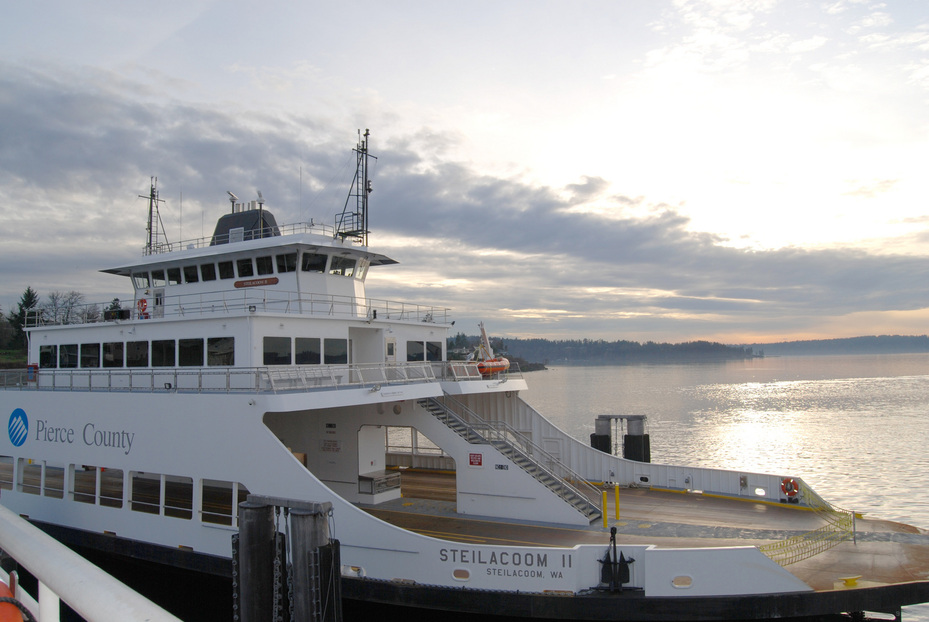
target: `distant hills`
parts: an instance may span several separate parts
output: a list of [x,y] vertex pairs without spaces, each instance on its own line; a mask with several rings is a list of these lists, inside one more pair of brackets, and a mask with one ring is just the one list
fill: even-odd
[[[650,342],[642,343],[624,340],[612,341],[586,339],[564,340],[501,338],[491,339],[494,350],[510,358],[546,364],[615,364],[692,362],[747,359],[768,356],[794,356],[813,355],[929,353],[929,335],[914,336],[882,335],[850,338],[728,345],[716,342],[698,341],[673,344]],[[449,340],[449,352],[457,346],[462,356],[477,339],[460,334]]]
[[849,338],[818,340],[792,341],[763,344],[749,344],[741,346],[750,349],[757,353],[769,356],[845,354],[888,354],[911,353],[929,353],[929,336],[925,335],[914,336],[883,335],[879,336],[864,336]]

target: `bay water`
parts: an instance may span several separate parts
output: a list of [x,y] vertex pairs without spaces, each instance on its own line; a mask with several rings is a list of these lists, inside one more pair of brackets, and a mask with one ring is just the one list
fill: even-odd
[[[563,430],[583,441],[588,441],[598,414],[646,414],[646,431],[650,436],[652,462],[742,470],[798,476],[832,504],[874,517],[904,522],[925,529],[929,528],[929,358],[929,354],[774,357],[706,363],[605,366],[553,366],[547,370],[524,374],[530,389],[520,395]],[[904,619],[929,622],[929,604],[905,608]]]

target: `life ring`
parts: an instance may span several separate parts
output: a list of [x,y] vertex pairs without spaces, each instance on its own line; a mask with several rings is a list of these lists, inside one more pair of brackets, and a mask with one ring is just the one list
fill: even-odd
[[147,308],[147,300],[143,298],[144,299],[139,299],[138,303],[137,304],[138,310],[140,314],[144,314]]
[[5,622],[23,622],[23,617],[18,605],[14,603],[16,602],[12,592],[4,582],[0,581],[0,598],[4,599],[0,604],[0,621]]
[[781,488],[783,493],[788,497],[792,497],[796,496],[799,492],[799,486],[794,478],[784,478],[781,483]]

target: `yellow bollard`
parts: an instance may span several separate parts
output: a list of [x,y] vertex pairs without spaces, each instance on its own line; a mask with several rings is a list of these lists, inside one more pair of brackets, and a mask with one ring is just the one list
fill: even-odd
[[605,489],[602,493],[602,507],[603,527],[605,530],[608,526],[608,507],[607,503],[608,499],[608,494]]
[[619,486],[617,483],[615,486],[615,517],[618,521],[620,518],[620,511],[619,490]]

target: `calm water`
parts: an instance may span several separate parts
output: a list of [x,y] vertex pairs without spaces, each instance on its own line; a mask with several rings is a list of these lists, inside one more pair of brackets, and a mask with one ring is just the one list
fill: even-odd
[[[925,486],[929,463],[929,354],[910,355],[780,357],[720,363],[654,365],[559,367],[525,375],[530,388],[522,396],[557,425],[582,441],[590,438],[597,414],[646,414],[653,462],[790,474],[800,476],[831,503],[873,516],[901,521],[929,529],[929,487]],[[903,619],[929,621],[929,605],[906,608]]]

